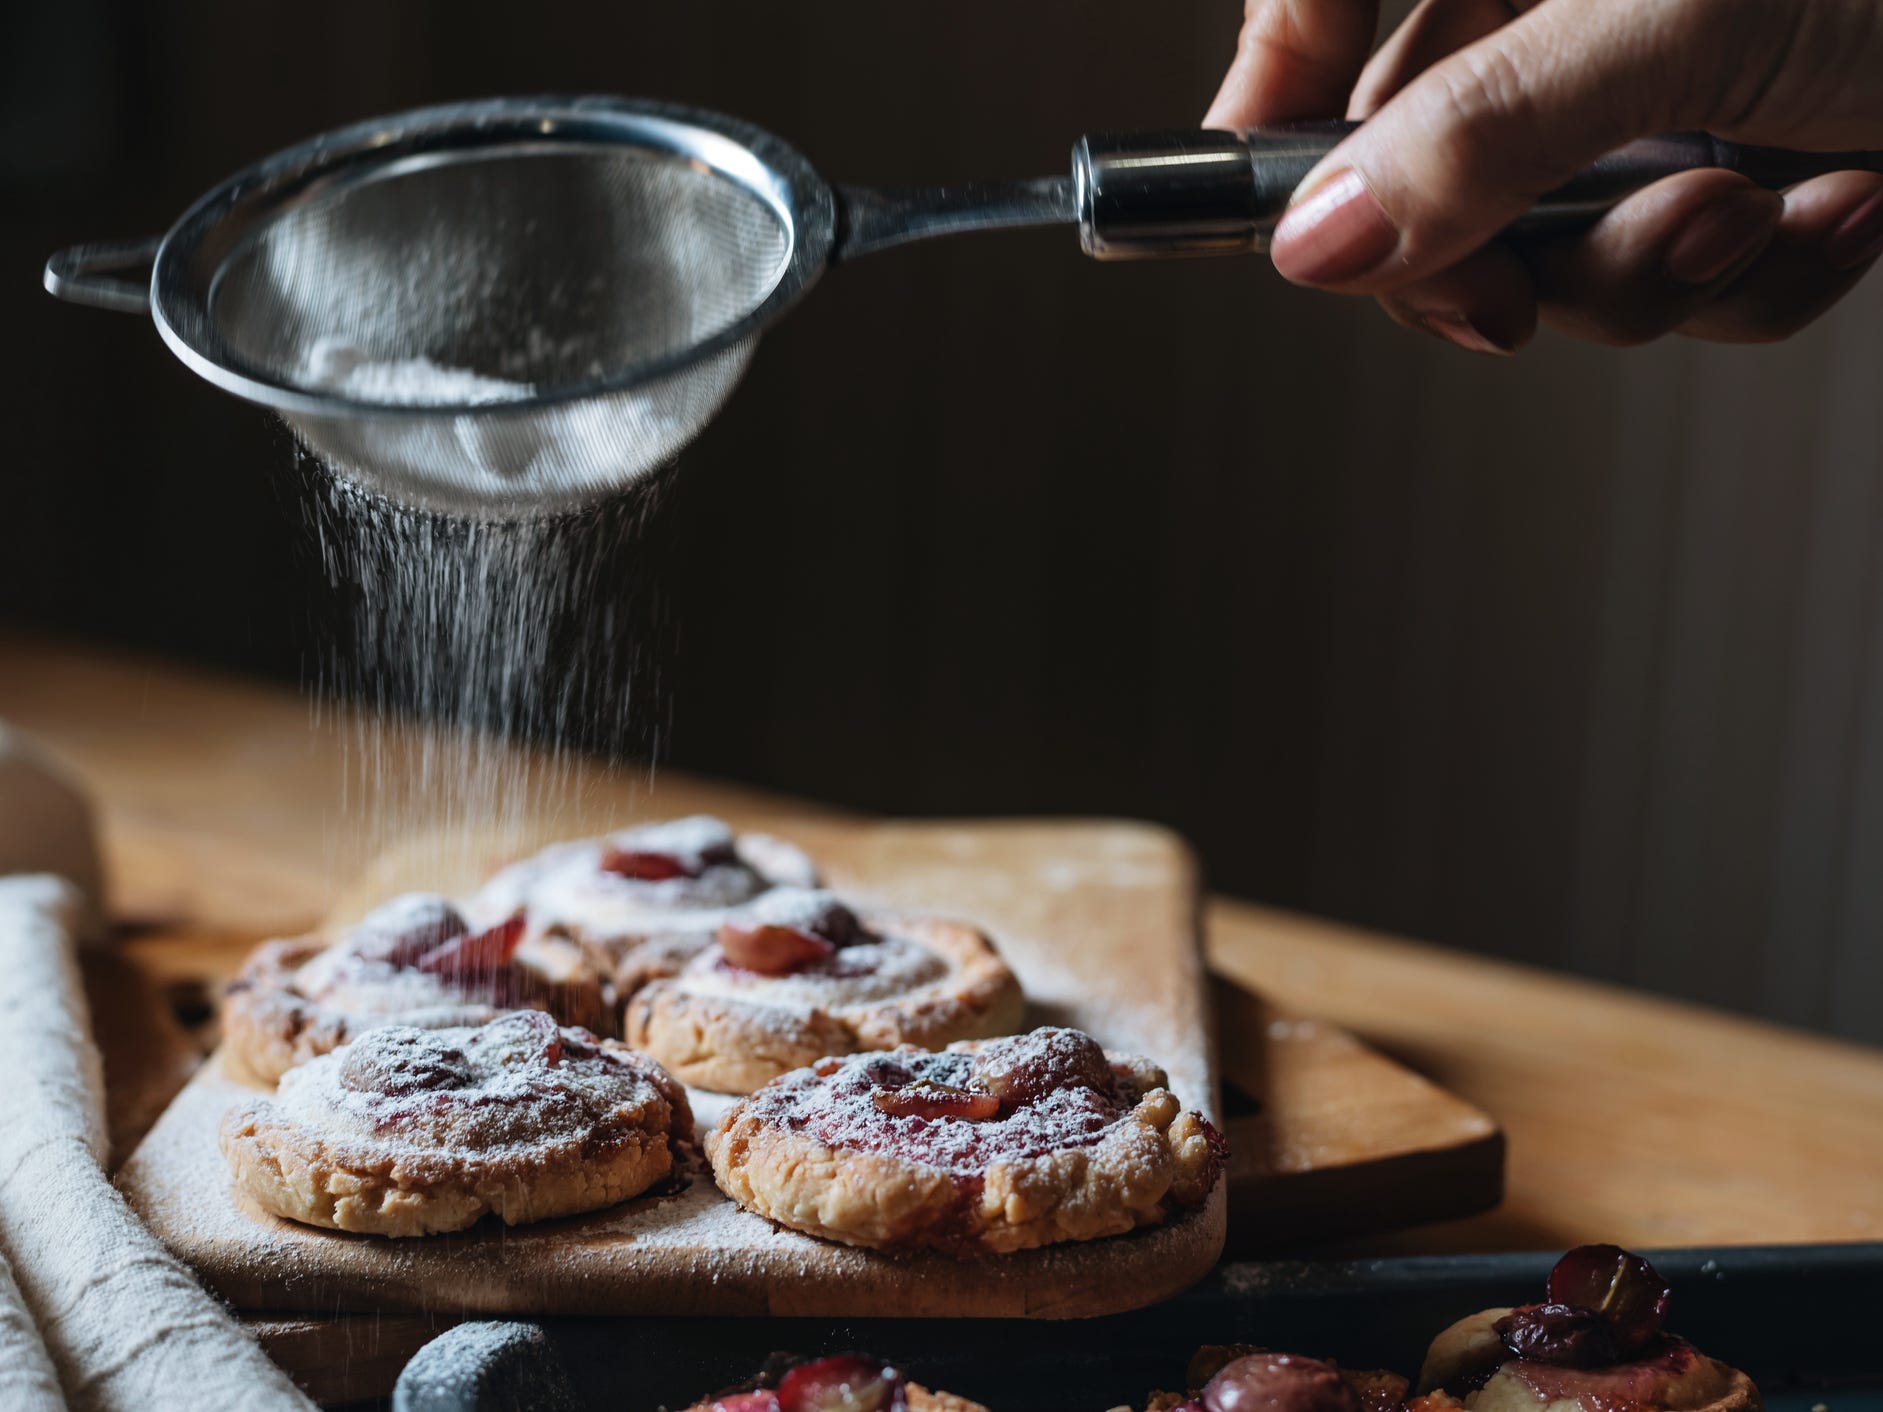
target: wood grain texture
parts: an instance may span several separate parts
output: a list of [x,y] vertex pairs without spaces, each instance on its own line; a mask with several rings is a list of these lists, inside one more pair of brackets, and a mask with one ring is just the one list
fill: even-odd
[[[1883,1169],[1883,1052],[1265,907],[1218,899],[1206,915],[1212,969],[1242,990],[1261,990],[1290,1011],[1334,1022],[1492,1115],[1505,1130],[1511,1150],[1506,1203],[1492,1214],[1347,1243],[1352,1254],[1535,1249],[1603,1238],[1650,1246],[1876,1239],[1883,1234],[1883,1208],[1869,1175]],[[219,983],[261,935],[311,928],[367,860],[349,834],[340,745],[332,720],[317,724],[295,694],[228,675],[0,632],[0,714],[31,731],[75,764],[98,793],[118,910],[152,924],[120,949],[136,968],[161,982]],[[750,818],[803,816],[815,807],[695,777],[596,768],[582,776],[584,795],[667,816],[707,809]]]
[[[702,1171],[678,1194],[626,1203],[585,1217],[403,1242],[325,1232],[269,1217],[232,1192],[214,1134],[221,1115],[245,1092],[212,1062],[182,1092],[120,1174],[120,1187],[151,1228],[218,1292],[244,1310],[473,1310],[485,1312],[1083,1317],[1139,1307],[1185,1288],[1213,1266],[1223,1246],[1227,1197],[1220,1187],[1203,1210],[1132,1236],[966,1263],[941,1257],[895,1258],[816,1241],[735,1210]],[[1115,1048],[1155,1056],[1183,1101],[1215,1113],[1215,1075],[1196,919],[1195,875],[1184,845],[1163,831],[1130,824],[822,824],[806,819],[787,830],[823,862],[835,886],[896,905],[948,911],[986,925],[997,937],[1030,996],[1030,1022],[1074,1024]],[[726,1101],[695,1095],[707,1122]],[[389,887],[417,881],[396,868],[381,877]]]
[[1217,974],[1232,985],[1260,984],[1281,1003],[1341,1024],[1499,1119],[1509,1140],[1508,1195],[1499,1211],[1469,1221],[1368,1239],[1352,1249],[1367,1254],[1557,1248],[1597,1240],[1642,1247],[1883,1239],[1883,1053],[1589,982],[1475,958],[1249,904],[1218,902],[1209,912],[1210,959]]
[[1503,1195],[1504,1136],[1490,1116],[1328,1023],[1284,1010],[1242,988],[1217,980],[1214,984],[1220,1063],[1227,1082],[1254,1102],[1255,1111],[1238,1117],[1232,1100],[1226,1128],[1230,1141],[1230,1254],[1242,1258],[1296,1251],[1334,1239],[1403,1229],[1495,1208]]

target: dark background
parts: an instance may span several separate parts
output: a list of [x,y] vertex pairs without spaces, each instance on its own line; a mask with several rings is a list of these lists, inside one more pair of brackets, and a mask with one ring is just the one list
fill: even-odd
[[[624,626],[659,672],[601,732],[636,753],[660,725],[666,762],[894,813],[1096,813],[1152,817],[1187,833],[1219,889],[1869,1037],[1882,1037],[1883,741],[1869,739],[1883,687],[1877,595],[1876,308],[1782,350],[1603,352],[1551,342],[1512,363],[1465,359],[1390,329],[1373,309],[1286,288],[1259,259],[1097,267],[1060,231],[919,246],[837,271],[764,342],[742,389],[698,443],[619,565]],[[304,681],[336,606],[311,553],[286,431],[191,377],[140,320],[59,305],[36,287],[44,256],[63,243],[160,231],[204,188],[268,152],[325,127],[425,102],[502,92],[624,92],[723,108],[785,135],[835,179],[888,184],[1057,171],[1080,131],[1194,123],[1234,45],[1232,4],[477,4],[66,3],[13,9],[0,55],[0,375],[10,424],[0,512],[0,618]]]

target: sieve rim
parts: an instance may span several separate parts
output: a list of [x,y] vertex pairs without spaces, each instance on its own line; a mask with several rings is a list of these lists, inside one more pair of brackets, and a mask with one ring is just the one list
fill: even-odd
[[[490,98],[430,106],[350,124],[283,149],[224,180],[192,204],[163,237],[153,264],[149,307],[160,334],[177,358],[216,387],[282,414],[332,418],[508,417],[655,385],[754,338],[809,290],[823,270],[835,240],[836,208],[832,188],[801,153],[763,128],[717,112],[661,101],[592,95]],[[649,149],[703,165],[765,203],[779,217],[788,245],[785,261],[763,300],[704,339],[621,370],[496,402],[381,402],[311,390],[244,358],[217,329],[212,313],[219,280],[232,261],[276,216],[338,189],[437,165],[528,152],[596,150],[614,146]]]

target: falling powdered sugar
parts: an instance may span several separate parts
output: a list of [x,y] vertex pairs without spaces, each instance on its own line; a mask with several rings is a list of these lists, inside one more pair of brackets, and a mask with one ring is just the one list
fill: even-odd
[[577,517],[512,521],[454,520],[394,505],[308,462],[307,507],[320,563],[335,600],[316,616],[316,719],[330,701],[351,708],[333,717],[346,752],[342,819],[330,836],[343,852],[329,863],[343,877],[394,845],[433,885],[464,886],[487,874],[491,859],[526,853],[553,819],[573,807],[585,776],[584,749],[652,754],[660,745],[661,711],[641,699],[660,686],[667,646],[665,610],[626,547],[644,535],[656,501],[651,493]]

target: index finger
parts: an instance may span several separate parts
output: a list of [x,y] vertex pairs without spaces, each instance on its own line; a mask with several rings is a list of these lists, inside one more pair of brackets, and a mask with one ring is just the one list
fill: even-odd
[[1346,111],[1348,98],[1369,56],[1379,18],[1379,0],[1247,0],[1236,56],[1204,120],[1204,126],[1234,129],[1305,118],[1338,118]]

